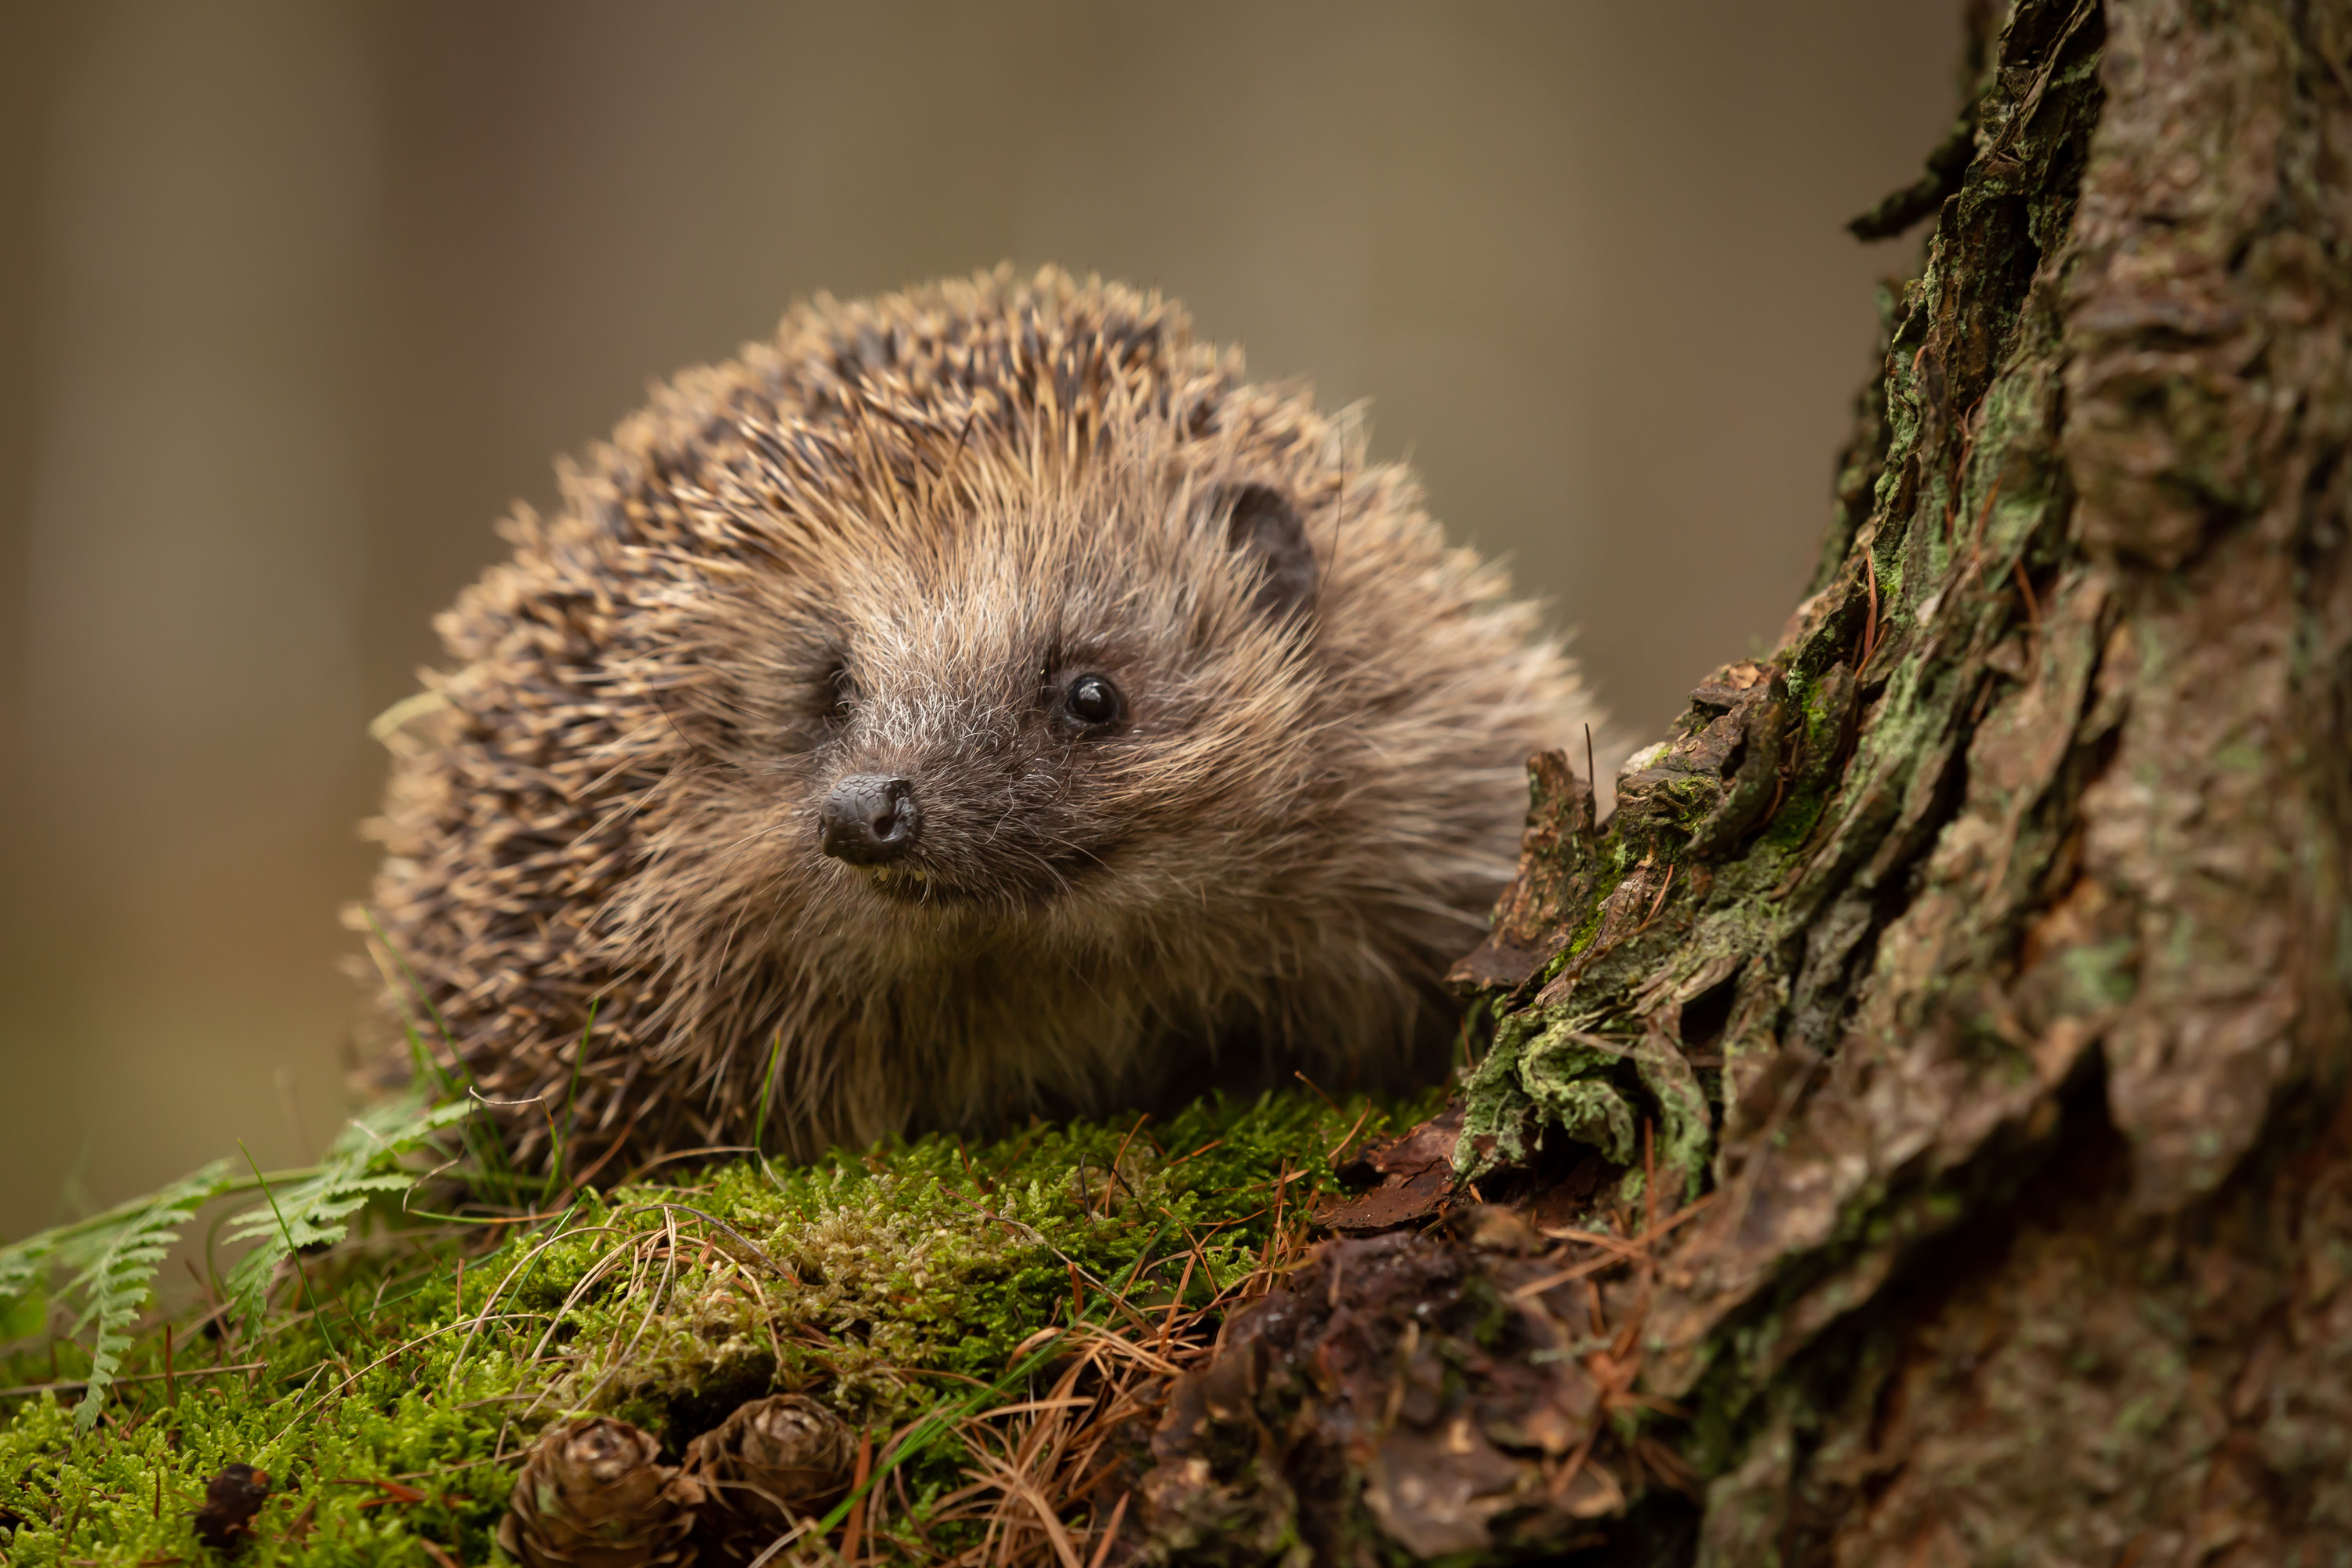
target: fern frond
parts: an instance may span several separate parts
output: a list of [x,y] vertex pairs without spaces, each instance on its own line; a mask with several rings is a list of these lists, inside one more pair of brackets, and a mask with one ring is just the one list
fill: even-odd
[[152,1299],[153,1280],[184,1226],[206,1202],[233,1193],[260,1190],[270,1202],[235,1216],[230,1238],[257,1243],[230,1275],[231,1291],[249,1318],[257,1318],[277,1267],[295,1248],[342,1240],[351,1217],[376,1194],[405,1191],[418,1179],[400,1167],[401,1157],[421,1148],[436,1131],[466,1119],[471,1109],[466,1102],[434,1107],[415,1097],[381,1105],[353,1120],[320,1167],[246,1180],[222,1160],[150,1195],[0,1247],[0,1339],[37,1332],[53,1276],[74,1275],[60,1295],[82,1308],[69,1332],[77,1335],[96,1325],[91,1370],[75,1420],[83,1432],[93,1426],[115,1380],[140,1315]]
[[0,1249],[0,1343],[37,1332],[46,1301],[45,1288],[57,1251],[55,1240],[46,1233]]
[[77,1334],[95,1322],[97,1332],[86,1391],[75,1416],[77,1428],[86,1433],[93,1426],[110,1392],[139,1315],[152,1297],[153,1279],[184,1226],[205,1203],[220,1194],[230,1183],[226,1162],[219,1162],[157,1193],[137,1215],[110,1233],[95,1260],[68,1287],[86,1305],[72,1331]]
[[377,1194],[403,1192],[415,1185],[417,1176],[400,1168],[400,1157],[423,1146],[436,1131],[463,1120],[471,1109],[466,1102],[427,1107],[419,1098],[412,1097],[379,1106],[352,1120],[315,1172],[306,1178],[268,1188],[264,1204],[238,1214],[230,1223],[226,1239],[256,1244],[230,1272],[227,1289],[248,1321],[259,1321],[277,1268],[297,1249],[336,1243],[348,1236],[350,1219]]

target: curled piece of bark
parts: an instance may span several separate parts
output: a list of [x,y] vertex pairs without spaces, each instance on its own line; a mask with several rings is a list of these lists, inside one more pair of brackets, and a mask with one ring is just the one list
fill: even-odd
[[1944,202],[1959,190],[1963,174],[1974,153],[1976,128],[1972,104],[1969,112],[1962,117],[1927,157],[1923,174],[1912,184],[1890,194],[1846,224],[1847,230],[1861,241],[1873,242],[1895,237],[1938,211]]
[[838,1500],[849,1486],[857,1441],[848,1426],[828,1407],[803,1394],[772,1395],[740,1406],[719,1426],[696,1438],[689,1447],[684,1471],[702,1493],[699,1541],[703,1563],[733,1566],[751,1562],[803,1517],[821,1513]]
[[1373,1144],[1356,1155],[1339,1173],[1348,1179],[1377,1183],[1370,1190],[1351,1196],[1335,1195],[1318,1205],[1316,1224],[1335,1231],[1376,1231],[1423,1219],[1443,1210],[1453,1199],[1459,1185],[1453,1164],[1461,1125],[1459,1106],[1449,1106],[1445,1111],[1399,1137]]
[[1596,808],[1591,778],[1579,775],[1566,752],[1551,751],[1537,754],[1528,763],[1530,808],[1516,878],[1496,910],[1488,938],[1450,970],[1447,984],[1465,997],[1488,987],[1516,988],[1538,973],[1567,940],[1568,931],[1558,927],[1559,912],[1580,901],[1597,869],[1593,860]]
[[1782,767],[1782,748],[1789,710],[1788,693],[1781,671],[1770,670],[1740,695],[1722,720],[1737,733],[1740,758],[1717,805],[1691,831],[1689,852],[1702,859],[1718,858],[1727,854],[1750,829],[1760,825],[1786,785]]
[[696,1561],[692,1534],[701,1491],[696,1480],[658,1461],[658,1443],[650,1434],[625,1421],[590,1416],[557,1425],[543,1434],[519,1475],[497,1537],[501,1547],[528,1568],[686,1568]]

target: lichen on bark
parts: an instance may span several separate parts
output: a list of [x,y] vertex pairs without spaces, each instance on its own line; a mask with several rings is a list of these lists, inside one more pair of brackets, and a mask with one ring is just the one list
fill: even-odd
[[[1570,757],[1538,759],[1523,864],[1488,942],[1459,967],[1486,1050],[1465,1079],[1454,1163],[1470,1185],[1549,1220],[1543,1235],[1609,1238],[1642,1265],[1591,1276],[1600,1316],[1640,1330],[1585,1358],[1621,1375],[1617,1437],[1564,1458],[1525,1446],[1463,1506],[1539,1492],[1602,1462],[1625,1484],[1629,1524],[1596,1548],[1605,1559],[1747,1562],[2265,1562],[2352,1552],[2352,1113],[2342,1109],[2351,1053],[2352,578],[2346,553],[2352,431],[2352,15],[2344,5],[2241,0],[2020,0],[1986,40],[1969,157],[1939,209],[1918,277],[1887,298],[1885,367],[1859,404],[1821,575],[1769,658],[1718,668],[1668,737],[1630,761],[1605,825]],[[1494,1410],[1492,1380],[1474,1371],[1433,1426]],[[1685,1485],[1689,1538],[1662,1548],[1658,1492]]]

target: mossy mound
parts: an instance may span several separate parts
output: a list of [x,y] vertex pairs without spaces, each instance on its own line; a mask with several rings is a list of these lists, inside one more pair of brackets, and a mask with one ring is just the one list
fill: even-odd
[[[1085,1336],[1108,1331],[1168,1354],[1171,1331],[1196,1343],[1223,1307],[1255,1289],[1302,1245],[1305,1212],[1342,1144],[1412,1124],[1427,1105],[1336,1104],[1300,1091],[1237,1105],[1213,1099],[1161,1121],[1041,1126],[982,1147],[934,1137],[787,1169],[752,1161],[573,1197],[558,1212],[508,1216],[442,1197],[449,1215],[415,1220],[432,1190],[377,1190],[368,1221],[341,1241],[293,1253],[251,1319],[215,1275],[204,1299],[119,1325],[111,1386],[78,1426],[75,1403],[91,1374],[93,1335],[53,1303],[0,1360],[0,1561],[15,1566],[196,1563],[226,1559],[198,1537],[207,1479],[236,1462],[268,1472],[270,1489],[235,1559],[244,1564],[485,1563],[523,1451],[550,1422],[586,1411],[612,1413],[654,1432],[670,1458],[745,1401],[774,1391],[813,1394],[866,1435],[877,1488],[887,1479],[893,1506],[866,1520],[867,1560],[920,1562],[951,1554],[981,1539],[977,1516],[942,1504],[971,1492],[972,1421],[1045,1393]],[[24,1269],[40,1249],[21,1243],[0,1257]],[[19,1290],[15,1330],[43,1298]]]

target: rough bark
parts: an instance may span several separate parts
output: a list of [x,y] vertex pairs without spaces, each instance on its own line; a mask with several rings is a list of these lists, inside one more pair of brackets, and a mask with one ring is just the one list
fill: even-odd
[[1455,1117],[1370,1163],[1381,1186],[1328,1218],[1338,1234],[1292,1287],[1229,1327],[1218,1363],[1171,1398],[1145,1493],[1159,1557],[1241,1562],[1588,1549],[1597,1562],[2315,1563],[2352,1553],[2352,576],[2345,541],[2352,484],[2352,5],[2334,0],[2020,0],[1990,43],[1957,187],[1940,205],[1921,275],[1891,302],[1885,367],[1864,398],[1821,577],[1769,660],[1727,666],[1699,688],[1674,736],[1629,763],[1605,826],[1575,758],[1540,758],[1524,866],[1488,943],[1461,967],[1485,1045]]

